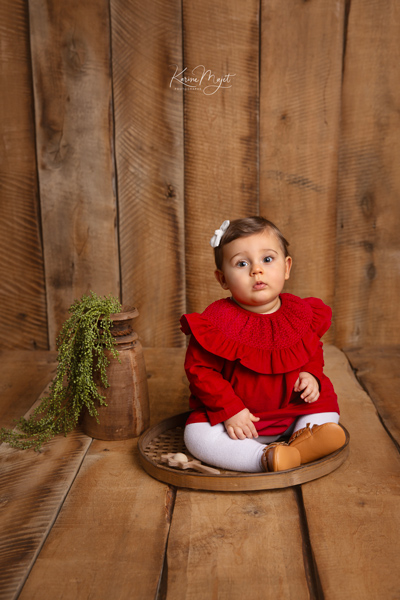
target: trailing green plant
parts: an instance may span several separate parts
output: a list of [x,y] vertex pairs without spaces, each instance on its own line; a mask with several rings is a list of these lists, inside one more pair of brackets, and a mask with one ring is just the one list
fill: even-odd
[[89,296],[83,295],[81,299],[75,301],[69,309],[71,315],[64,323],[57,339],[58,363],[56,374],[47,394],[28,419],[22,417],[16,421],[16,430],[0,428],[0,442],[5,442],[18,449],[34,448],[38,450],[53,437],[61,433],[67,435],[77,424],[82,411],[86,408],[91,416],[99,420],[96,404],[106,405],[105,398],[99,392],[94,379],[95,371],[99,372],[102,386],[108,387],[107,368],[109,361],[104,351],[109,350],[114,359],[119,356],[110,330],[112,325],[111,314],[120,312],[121,306],[118,300],[112,295],[100,297],[91,291]]

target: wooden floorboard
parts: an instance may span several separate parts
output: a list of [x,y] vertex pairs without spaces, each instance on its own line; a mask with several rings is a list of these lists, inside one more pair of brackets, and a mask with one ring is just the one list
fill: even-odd
[[[66,599],[82,599],[111,600],[134,598],[146,600],[155,598],[163,562],[170,517],[169,504],[171,495],[168,487],[145,474],[139,465],[135,440],[108,442],[96,440],[92,445],[73,487],[21,594],[21,600]],[[44,597],[43,586],[46,580],[46,591]]]
[[[350,457],[332,474],[296,488],[258,492],[209,492],[174,489],[149,477],[139,465],[136,439],[117,442],[92,441],[77,430],[66,438],[59,436],[40,453],[15,451],[4,445],[0,447],[0,598],[29,600],[86,599],[169,600],[215,598],[243,598],[249,593],[252,598],[310,598],[318,600],[399,598],[400,583],[398,571],[400,513],[399,509],[400,461],[396,443],[382,425],[373,402],[357,381],[344,354],[333,347],[325,346],[326,370],[338,391],[343,423],[350,432]],[[187,409],[188,387],[183,368],[184,349],[145,349],[151,409],[151,425]],[[42,356],[34,351],[31,358],[20,352],[0,364],[0,376],[10,367],[3,394],[15,417],[19,406],[26,406],[28,394],[54,375],[54,355]],[[35,360],[42,364],[35,372]],[[13,372],[13,362],[21,367]]]
[[310,598],[303,560],[302,539],[294,490],[290,489],[265,492],[216,493],[178,490],[168,545],[166,595],[167,600],[177,600],[213,598],[218,599],[241,599],[246,597],[260,599],[295,598],[299,600]]
[[0,427],[8,427],[12,425],[12,420],[18,418],[29,410],[47,384],[54,375],[57,367],[57,353],[46,351],[3,351],[0,356]]
[[148,382],[150,405],[150,422],[152,426],[164,419],[188,411],[189,386],[184,369],[185,348],[146,348],[144,352]]
[[396,441],[400,446],[400,346],[392,346],[388,347],[370,347],[344,351],[355,372],[357,378],[373,401],[385,426]]
[[[4,444],[0,448],[0,598],[14,598],[22,586],[54,522],[88,448],[91,440],[78,431],[65,438],[61,436],[44,447],[42,452],[26,451],[17,451]],[[12,426],[12,420],[30,412],[32,406],[46,385],[54,376],[57,364],[55,352],[41,351],[14,351],[0,354],[0,390],[1,394],[0,411],[0,426]]]
[[16,597],[36,559],[43,544],[56,518],[92,440],[80,432],[76,431],[66,437],[60,436],[50,443],[40,452],[15,450],[4,444],[0,446],[0,598],[5,599]]
[[[94,441],[59,516],[25,585],[20,598],[27,600],[43,600],[43,581],[47,580],[46,598],[113,600],[118,599],[155,599],[163,567],[174,493],[168,486],[149,477],[138,464],[137,439],[118,442]],[[145,354],[151,407],[152,423],[185,410],[187,406],[188,390],[183,368],[184,349],[146,349]]]
[[301,486],[311,542],[325,600],[341,600],[346,597],[355,600],[383,600],[398,598],[400,590],[400,572],[398,566],[400,551],[400,458],[396,446],[381,424],[370,398],[357,382],[344,354],[333,346],[325,348],[326,372],[333,382],[340,401],[342,422],[351,435],[349,458],[339,469],[328,476]]

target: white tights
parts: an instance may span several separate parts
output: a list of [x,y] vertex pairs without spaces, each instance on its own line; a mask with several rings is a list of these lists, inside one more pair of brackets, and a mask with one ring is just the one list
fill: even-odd
[[256,438],[247,438],[243,440],[233,440],[227,433],[223,422],[213,426],[208,423],[192,423],[186,426],[184,436],[184,441],[189,452],[198,459],[208,464],[225,469],[247,472],[263,472],[261,458],[266,445],[279,439],[283,435],[288,436],[302,428],[306,427],[307,423],[311,425],[330,422],[339,423],[339,414],[335,412],[302,415],[288,429],[285,433],[277,436],[260,436]]

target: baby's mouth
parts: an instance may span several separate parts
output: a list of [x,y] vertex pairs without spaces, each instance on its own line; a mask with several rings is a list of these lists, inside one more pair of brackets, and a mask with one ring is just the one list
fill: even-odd
[[256,290],[260,290],[265,288],[268,285],[261,281],[257,281],[253,286],[253,289]]

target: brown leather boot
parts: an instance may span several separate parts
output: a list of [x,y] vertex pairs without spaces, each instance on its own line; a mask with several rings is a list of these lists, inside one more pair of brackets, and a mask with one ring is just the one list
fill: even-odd
[[309,424],[304,428],[294,433],[289,440],[289,444],[291,448],[295,448],[299,451],[301,458],[301,464],[305,464],[317,460],[334,452],[344,445],[345,441],[345,434],[342,428],[337,423],[326,423],[321,425],[313,425],[311,428]]
[[301,463],[300,455],[297,449],[293,447],[291,448],[286,442],[274,442],[269,444],[264,451],[262,458],[262,464],[265,471],[270,472],[282,471],[294,468],[299,467]]

